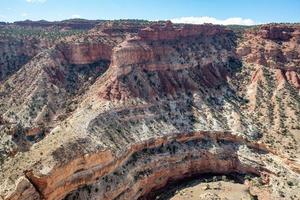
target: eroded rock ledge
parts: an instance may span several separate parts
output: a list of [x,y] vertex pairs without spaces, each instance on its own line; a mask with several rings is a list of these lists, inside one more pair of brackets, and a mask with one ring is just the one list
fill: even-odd
[[[40,55],[47,65],[46,70],[38,80],[44,80],[50,74],[48,69],[51,65],[54,73],[62,63],[71,68],[79,64],[81,68],[88,68],[91,62],[97,62],[101,60],[110,60],[110,66],[102,77],[103,70],[93,78],[99,77],[89,89],[75,112],[41,141],[33,146],[28,153],[20,154],[8,161],[1,172],[1,199],[136,199],[165,185],[168,181],[181,179],[192,175],[211,172],[225,174],[233,172],[263,176],[270,176],[270,194],[274,194],[274,198],[281,196],[280,190],[285,183],[295,182],[295,186],[286,188],[287,194],[298,189],[299,167],[292,162],[288,163],[262,145],[252,142],[228,132],[204,131],[198,130],[231,130],[254,140],[260,139],[260,133],[274,135],[279,133],[269,132],[271,127],[277,131],[278,127],[268,121],[273,112],[262,118],[253,118],[247,114],[247,101],[236,93],[243,90],[235,90],[230,81],[240,79],[233,76],[239,70],[246,70],[253,90],[268,74],[264,75],[262,70],[252,74],[252,68],[247,69],[248,64],[268,64],[264,70],[275,69],[292,69],[293,74],[286,73],[286,78],[277,73],[275,78],[292,82],[295,88],[299,88],[297,72],[298,50],[294,45],[299,34],[295,31],[288,31],[289,38],[285,39],[280,37],[286,37],[285,29],[267,29],[260,34],[253,32],[245,33],[246,43],[237,43],[237,38],[234,33],[218,26],[207,25],[199,26],[190,25],[184,26],[173,26],[169,22],[164,26],[152,26],[130,36],[98,41],[91,36],[90,40],[65,43],[55,46],[55,54],[45,53]],[[18,79],[22,85],[28,87],[23,80],[24,75],[31,74],[31,81],[36,79],[32,69],[37,69],[34,62],[29,68],[31,73],[26,73]],[[250,94],[250,104],[263,98],[269,103],[271,96]],[[240,82],[235,82],[233,86],[242,85],[247,89],[248,80],[241,74]],[[277,43],[277,39],[286,41],[284,45],[291,47],[281,52]],[[278,116],[289,124],[298,122],[296,116],[290,123],[280,109]],[[271,109],[277,105],[266,104],[265,108]],[[260,114],[259,109],[252,111],[250,115]],[[59,96],[54,87],[52,96]],[[276,83],[269,88],[277,88]],[[38,87],[30,87],[31,92]],[[48,80],[54,83],[51,75]],[[263,91],[272,91],[263,87]],[[101,33],[101,38],[108,35]],[[256,124],[261,128],[256,131]],[[265,80],[264,85],[270,84]],[[267,130],[262,129],[266,124]],[[107,63],[100,66],[107,67]]]
[[186,24],[180,27],[174,27],[172,23],[173,22],[168,21],[165,25],[165,26],[162,27],[158,24],[153,25],[144,29],[140,30],[138,35],[143,39],[146,40],[173,40],[175,39],[189,37],[198,36],[202,34],[204,36],[209,36],[219,34],[230,33],[231,31],[224,29],[224,27],[216,25],[206,24],[202,25],[198,25]]
[[[238,136],[230,134],[229,132],[197,132],[193,133],[182,134],[175,136],[166,136],[142,142],[138,144],[134,144],[123,151],[118,153],[113,153],[109,151],[104,151],[80,157],[52,171],[48,175],[36,174],[32,171],[26,172],[26,176],[40,194],[40,198],[51,199],[61,199],[68,195],[66,199],[76,198],[76,190],[83,191],[83,190],[90,191],[86,188],[98,188],[89,193],[85,192],[88,198],[101,199],[136,199],[154,189],[162,187],[171,179],[174,180],[184,178],[195,174],[212,172],[213,173],[227,173],[236,172],[246,174],[253,174],[270,173],[260,162],[255,160],[254,154],[260,154],[260,156],[268,154],[268,150],[264,146],[260,144],[250,142]],[[22,187],[23,191],[17,190],[18,193],[6,199],[25,199],[23,195],[33,191],[33,187]],[[244,158],[239,156],[240,151],[248,151],[254,158]],[[90,185],[83,188],[80,187]]]

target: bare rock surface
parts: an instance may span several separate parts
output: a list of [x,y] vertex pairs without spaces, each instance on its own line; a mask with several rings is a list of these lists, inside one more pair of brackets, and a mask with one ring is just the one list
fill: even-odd
[[10,200],[31,199],[147,199],[149,195],[173,182],[203,174],[212,173],[227,175],[233,173],[248,175],[247,181],[238,185],[223,182],[225,193],[207,191],[196,198],[209,199],[231,198],[227,188],[237,188],[237,193],[251,195],[261,199],[299,199],[300,182],[299,147],[300,98],[299,93],[300,29],[298,25],[282,25],[272,24],[243,29],[239,34],[228,27],[212,25],[174,25],[170,22],[160,23],[137,21],[99,23],[91,29],[61,36],[52,41],[50,45],[34,52],[26,63],[18,62],[0,83],[0,146],[0,198]]

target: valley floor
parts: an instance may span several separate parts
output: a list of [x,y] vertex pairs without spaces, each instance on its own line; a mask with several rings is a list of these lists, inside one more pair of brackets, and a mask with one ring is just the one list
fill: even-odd
[[249,189],[246,183],[248,181],[241,180],[241,176],[238,181],[235,176],[235,180],[229,177],[224,176],[213,176],[205,175],[200,177],[199,177],[177,183],[171,184],[165,188],[159,191],[153,196],[148,198],[159,200],[238,200],[252,200],[256,198],[250,194]]

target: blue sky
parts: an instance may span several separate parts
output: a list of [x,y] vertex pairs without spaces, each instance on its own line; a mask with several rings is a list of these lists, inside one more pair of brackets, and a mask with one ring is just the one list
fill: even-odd
[[171,19],[175,22],[182,22],[199,23],[208,22],[225,24],[232,23],[247,24],[277,22],[300,22],[300,0],[0,0],[0,21],[7,21],[9,22],[28,19],[35,20],[43,19],[52,21],[72,18],[99,19],[135,19],[162,20]]

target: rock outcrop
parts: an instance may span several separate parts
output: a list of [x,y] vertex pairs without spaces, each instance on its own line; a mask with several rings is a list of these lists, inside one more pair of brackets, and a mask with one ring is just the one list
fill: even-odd
[[31,38],[15,39],[13,37],[5,38],[1,38],[0,36],[0,43],[1,47],[0,52],[0,82],[4,80],[11,75],[17,71],[31,59],[41,51],[45,48],[49,48],[51,46],[51,42],[50,42],[46,40],[40,40],[35,38]]
[[260,32],[259,30],[259,34],[261,34],[262,38],[266,39],[282,41],[288,41],[292,36],[292,34],[294,30],[294,28],[286,26],[274,25],[264,25],[266,26],[262,26]]
[[[107,99],[124,99],[131,95],[138,97],[154,98],[162,92],[169,93],[175,93],[179,90],[196,90],[200,83],[201,84],[211,87],[217,86],[223,83],[230,74],[232,69],[228,68],[228,64],[230,63],[238,67],[239,63],[235,51],[230,45],[234,45],[235,36],[230,31],[216,27],[207,25],[199,26],[184,26],[183,28],[175,29],[168,23],[163,27],[157,28],[155,34],[149,33],[149,37],[144,35],[147,30],[142,29],[139,35],[127,39],[113,49],[110,68],[111,74],[110,79],[107,79],[105,83],[100,86],[99,95]],[[203,75],[204,79],[200,80],[195,77],[180,77],[175,74],[179,71],[192,71],[191,74]],[[124,82],[125,80],[120,77],[126,76],[136,79],[129,82],[136,82],[139,87]],[[151,81],[149,77],[144,76],[152,73],[153,76]],[[212,42],[217,35],[216,42]],[[176,77],[178,79],[173,81],[171,79]],[[165,89],[158,88],[162,86]],[[218,48],[220,51],[215,52]]]
[[[10,87],[1,86],[3,108],[1,112],[1,145],[7,143],[25,148],[10,149],[7,144],[1,153],[0,188],[0,197],[5,200],[30,199],[134,199],[145,198],[150,193],[165,186],[170,182],[204,173],[228,174],[233,172],[242,174],[257,176],[260,181],[250,180],[247,184],[252,194],[263,200],[266,190],[270,199],[294,198],[298,196],[300,178],[297,149],[299,142],[297,138],[299,116],[299,39],[297,26],[269,25],[244,30],[238,35],[227,27],[211,25],[174,25],[170,22],[162,23],[140,23],[136,29],[132,23],[102,24],[91,30],[85,35],[73,35],[56,42],[54,46],[40,53],[5,81]],[[40,137],[41,130],[46,130]]]
[[[254,159],[252,162],[245,158],[241,160],[238,156],[241,147],[248,149],[242,151],[250,151],[254,153],[269,153],[265,146],[246,141],[242,138],[228,133],[199,132],[199,133],[180,134],[176,136],[172,135],[167,135],[160,138],[155,138],[139,143],[134,144],[118,154],[108,151],[100,151],[96,153],[87,155],[83,157],[73,158],[72,162],[64,164],[60,167],[53,171],[46,172],[28,171],[25,172],[26,178],[30,180],[31,186],[24,187],[20,193],[14,193],[10,195],[9,199],[20,199],[24,193],[31,193],[32,188],[36,188],[42,198],[51,199],[60,199],[73,190],[81,186],[92,184],[91,187],[95,193],[91,193],[85,198],[110,199],[118,198],[127,199],[136,199],[148,193],[152,190],[164,186],[168,181],[179,179],[201,173],[210,172],[226,174],[232,172],[260,175],[262,173],[268,173],[270,172]],[[76,192],[66,197],[71,199],[76,198]],[[21,181],[17,184],[17,188],[21,188],[25,181]]]
[[169,20],[165,25],[161,26],[160,24],[156,24],[151,26],[144,29],[141,29],[138,34],[142,39],[149,40],[173,40],[187,37],[204,36],[208,36],[226,33],[230,33],[230,31],[225,29],[223,28],[225,27],[217,26],[212,26],[211,24],[201,25],[202,26],[196,25],[184,25],[180,27],[174,27],[172,23]]
[[61,44],[57,45],[57,49],[62,53],[67,61],[71,64],[73,64],[80,65],[93,63],[100,60],[110,60],[111,58],[112,51],[112,47],[106,44],[100,43],[95,43],[81,42],[83,43],[71,44]]

